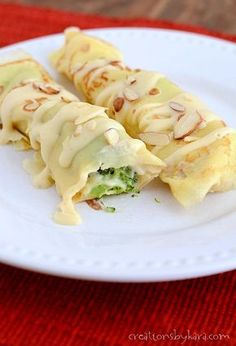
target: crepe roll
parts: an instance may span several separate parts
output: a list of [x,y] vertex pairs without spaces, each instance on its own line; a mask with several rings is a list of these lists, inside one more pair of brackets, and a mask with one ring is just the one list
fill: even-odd
[[77,89],[88,101],[95,105],[107,107],[109,116],[122,124],[130,135],[134,138],[141,139],[149,150],[166,163],[166,168],[162,170],[160,177],[163,182],[168,183],[175,198],[186,208],[202,201],[208,192],[225,191],[236,187],[236,131],[225,124],[223,120],[206,106],[201,100],[181,88],[161,73],[157,72],[130,68],[125,65],[121,52],[115,47],[97,38],[92,37],[75,28],[70,28],[65,31],[65,41],[63,47],[52,53],[51,60],[56,69],[67,76],[74,84]]
[[25,169],[31,174],[34,185],[39,188],[45,188],[54,184],[62,200],[53,218],[56,222],[64,224],[80,224],[80,216],[75,209],[74,203],[82,201],[97,200],[106,195],[115,195],[125,192],[134,192],[139,190],[159,174],[161,169],[164,165],[162,161],[148,151],[142,141],[130,137],[121,124],[108,117],[103,107],[95,106],[81,101],[75,96],[56,83],[52,79],[37,62],[27,55],[21,56],[14,54],[9,59],[9,63],[0,61],[0,84],[2,91],[0,102],[0,115],[2,127],[0,134],[0,144],[13,143],[19,149],[33,149],[35,153],[33,158],[24,162]]

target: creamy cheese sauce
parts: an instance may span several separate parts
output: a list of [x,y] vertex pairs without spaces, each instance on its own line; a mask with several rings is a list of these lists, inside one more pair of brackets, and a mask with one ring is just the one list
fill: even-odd
[[[123,129],[122,125],[107,117],[103,108],[80,102],[76,97],[57,85],[40,82],[32,80],[17,86],[9,92],[2,101],[0,108],[2,127],[0,134],[0,142],[3,144],[11,142],[24,144],[22,141],[27,140],[30,147],[36,150],[34,158],[24,161],[23,166],[31,175],[34,186],[41,188],[46,188],[55,183],[58,192],[62,199],[58,209],[54,216],[54,221],[65,224],[76,224],[81,222],[80,215],[76,212],[73,200],[75,196],[78,201],[87,199],[86,186],[89,174],[97,171],[103,163],[104,168],[130,166],[136,171],[142,171],[139,180],[139,188],[153,178],[158,175],[163,164],[158,158],[148,152],[142,142],[130,138]],[[118,132],[118,143],[113,145],[105,139],[105,133],[112,128]],[[40,83],[40,88],[36,87],[37,83]]]
[[[158,73],[141,70],[131,70],[127,68],[115,74],[109,70],[109,62],[100,68],[92,70],[93,65],[100,56],[101,52],[101,44],[99,40],[80,33],[74,33],[72,38],[66,33],[66,43],[58,55],[65,61],[69,60],[70,64],[84,62],[88,59],[90,65],[86,67],[86,73],[90,73],[87,83],[81,78],[75,78],[74,83],[77,88],[82,90],[92,103],[108,107],[109,115],[124,125],[129,134],[136,139],[144,132],[148,148],[158,156],[160,149],[165,151],[165,153],[172,152],[165,159],[167,165],[173,165],[184,159],[184,156],[193,151],[209,145],[236,131],[223,124],[219,124],[219,128],[211,127],[211,122],[221,119],[216,114],[208,109],[199,99],[183,90],[170,81],[164,76]],[[167,134],[171,140],[168,145],[164,140],[162,145],[149,145],[150,141],[150,137],[146,136],[147,132],[156,133],[157,136],[161,133]],[[111,58],[113,54],[115,59],[121,52],[103,41],[103,46],[104,58]],[[87,51],[84,56],[80,48],[80,39],[90,44],[91,54]],[[125,90],[127,87],[139,97],[134,100],[128,100],[125,96]],[[102,71],[107,73],[106,75],[107,79],[105,85],[100,86],[98,82]],[[119,103],[119,107],[114,107],[114,102],[117,97],[124,98]],[[198,135],[198,130],[205,128],[210,131]],[[77,51],[76,59],[73,59],[71,51]],[[127,76],[133,77],[133,83],[129,84]],[[170,106],[171,102],[176,104],[179,109],[175,109]],[[232,176],[228,179],[235,179],[234,174],[234,169],[232,168]],[[56,66],[57,59],[55,54],[54,62]],[[233,168],[236,162],[232,162]],[[191,189],[189,189],[189,195],[191,195]],[[176,192],[175,197],[179,194]],[[91,86],[93,89],[91,93]]]
[[207,146],[231,133],[236,133],[234,129],[228,127],[224,127],[215,130],[211,132],[207,135],[192,142],[179,149],[178,148],[175,152],[165,159],[165,161],[168,165],[172,165],[183,158],[183,156],[184,156],[193,151],[199,149],[203,147],[207,147]]

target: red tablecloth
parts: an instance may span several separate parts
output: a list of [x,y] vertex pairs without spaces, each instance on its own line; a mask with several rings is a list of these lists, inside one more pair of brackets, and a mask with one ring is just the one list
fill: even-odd
[[[205,278],[166,283],[136,284],[99,283],[86,281],[76,281],[48,276],[29,272],[9,267],[5,265],[0,265],[0,346],[11,346],[58,346],[65,345],[78,346],[144,345],[148,344],[167,345],[236,345],[236,322],[235,318],[236,308],[236,273],[232,272]],[[61,31],[68,25],[76,25],[82,28],[117,26],[143,26],[169,28],[197,32],[236,41],[236,36],[215,33],[211,33],[204,29],[164,22],[141,19],[127,20],[85,15],[6,4],[0,4],[0,45],[6,45],[14,42]]]

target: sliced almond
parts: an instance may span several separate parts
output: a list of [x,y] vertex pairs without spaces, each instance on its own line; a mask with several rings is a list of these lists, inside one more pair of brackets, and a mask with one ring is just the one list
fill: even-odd
[[87,200],[86,202],[89,206],[90,207],[95,210],[101,210],[103,209],[101,204],[98,200],[94,199],[90,199],[92,200]]
[[24,107],[23,105],[23,110],[28,111],[36,111],[39,107],[41,105],[38,101],[34,100],[26,100],[25,103]]
[[117,130],[112,128],[110,129],[108,129],[104,134],[105,137],[108,143],[109,144],[113,146],[117,144],[119,141],[119,134]]
[[160,90],[157,88],[151,88],[153,89],[149,90],[148,94],[149,92],[149,95],[156,95],[160,93]]
[[2,94],[4,90],[4,86],[1,85],[0,88],[0,94]]
[[46,83],[38,83],[34,82],[33,85],[34,88],[40,90],[42,92],[47,93],[45,94],[51,95],[60,93],[61,89],[59,87]]
[[122,62],[118,60],[113,60],[115,61],[111,61],[110,63],[112,66],[116,66],[120,64]]
[[178,112],[185,112],[185,107],[181,104],[180,103],[171,101],[170,103],[169,101],[169,107]]
[[110,79],[107,77],[107,73],[105,70],[103,73],[102,71],[101,78],[102,79],[105,81],[108,81]]
[[176,123],[174,127],[174,138],[177,139],[182,139],[187,136],[191,134],[192,132],[198,128],[201,123],[202,123],[203,119],[197,112],[193,112],[195,113],[186,114],[181,117]]
[[70,100],[63,96],[61,96],[61,100],[66,103],[70,103],[73,101],[71,100]]
[[49,95],[57,94],[60,93],[60,89],[53,86],[47,85],[46,86],[40,87],[40,90],[45,93]]
[[171,139],[169,135],[170,134],[159,132],[144,132],[146,133],[141,133],[139,134],[139,138],[144,142],[149,145],[153,145],[162,146],[169,144]]
[[127,80],[127,82],[131,85],[135,83],[136,83],[137,80],[136,79],[134,76],[129,76]]
[[129,88],[125,88],[123,93],[126,99],[131,102],[137,100],[139,97],[139,95],[133,90]]
[[122,97],[117,97],[113,102],[113,106],[115,111],[118,112],[122,109],[124,102],[124,98]]

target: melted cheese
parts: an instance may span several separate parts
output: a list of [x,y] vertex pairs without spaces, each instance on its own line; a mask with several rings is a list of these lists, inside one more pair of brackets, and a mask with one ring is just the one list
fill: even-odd
[[185,156],[191,152],[199,149],[203,147],[207,147],[208,146],[217,140],[218,140],[226,136],[231,133],[236,133],[234,129],[227,127],[222,127],[211,132],[207,135],[184,146],[179,149],[178,149],[172,154],[165,159],[165,163],[166,162],[168,166],[172,165],[179,161]]
[[[132,137],[139,138],[141,133],[149,132],[154,133],[158,136],[160,132],[167,134],[170,139],[169,144],[164,143],[158,146],[150,145],[146,143],[149,149],[158,156],[160,152],[170,153],[165,160],[167,164],[171,166],[183,160],[184,156],[195,150],[199,150],[210,145],[216,141],[225,142],[223,137],[236,132],[223,124],[218,128],[211,131],[211,123],[219,119],[218,115],[211,111],[199,99],[183,90],[160,73],[141,70],[134,70],[124,67],[121,71],[118,67],[114,70],[109,61],[116,60],[118,56],[118,64],[124,65],[119,50],[100,40],[75,31],[72,34],[65,33],[65,46],[53,55],[52,61],[56,67],[59,57],[64,63],[63,67],[84,63],[84,72],[80,71],[80,77],[73,80],[76,88],[83,91],[84,95],[91,103],[107,107],[109,115],[121,123]],[[235,181],[235,163],[232,155],[228,153],[229,159],[228,166],[224,168],[230,172],[227,177],[228,181],[222,178],[224,173],[215,172],[215,178],[218,182],[218,190],[224,190],[226,185],[231,185],[230,180]],[[177,123],[183,113],[181,107],[184,111],[186,122],[186,135],[196,139],[192,142],[173,140]],[[178,188],[178,181],[173,175],[170,185],[177,199],[181,192]],[[186,179],[186,193],[184,198],[194,200],[191,184]],[[138,96],[135,100],[128,100],[124,92],[127,87]],[[114,102],[117,97],[123,98],[122,106],[115,110]],[[199,139],[197,132],[204,127],[210,130]],[[107,74],[105,84],[98,83],[102,72]],[[97,62],[101,57],[107,61],[95,69]],[[234,140],[230,140],[228,146],[232,145],[232,151],[236,152]],[[181,106],[179,111],[171,107],[171,102]],[[198,125],[193,115],[198,114],[200,120]],[[193,181],[192,185],[197,183],[201,191],[201,181]],[[85,81],[81,76],[85,72],[89,78]],[[83,49],[87,43],[88,48],[85,53]],[[69,74],[65,67],[64,73]],[[192,125],[191,129],[191,119],[194,119]],[[195,169],[200,171],[199,166]],[[205,163],[207,169],[207,159]],[[209,189],[206,193],[210,191],[211,185]]]
[[[7,93],[0,104],[0,110],[2,125],[0,133],[0,142],[4,144],[10,142],[17,144],[27,141],[29,146],[37,151],[31,160],[25,160],[23,164],[25,169],[31,174],[34,186],[41,188],[46,188],[55,183],[58,192],[62,199],[57,211],[54,215],[54,221],[65,224],[76,224],[81,222],[81,218],[75,209],[73,200],[76,196],[77,201],[86,200],[86,184],[90,173],[95,173],[103,164],[103,168],[130,166],[135,171],[142,171],[139,180],[139,189],[158,175],[164,164],[147,150],[142,142],[129,137],[121,125],[108,117],[103,108],[81,102],[73,95],[54,83],[49,84],[33,79],[22,84],[21,82]],[[110,145],[107,141],[104,134],[111,128],[116,130],[119,135],[119,142],[115,145]],[[40,82],[41,88],[35,87]]]

